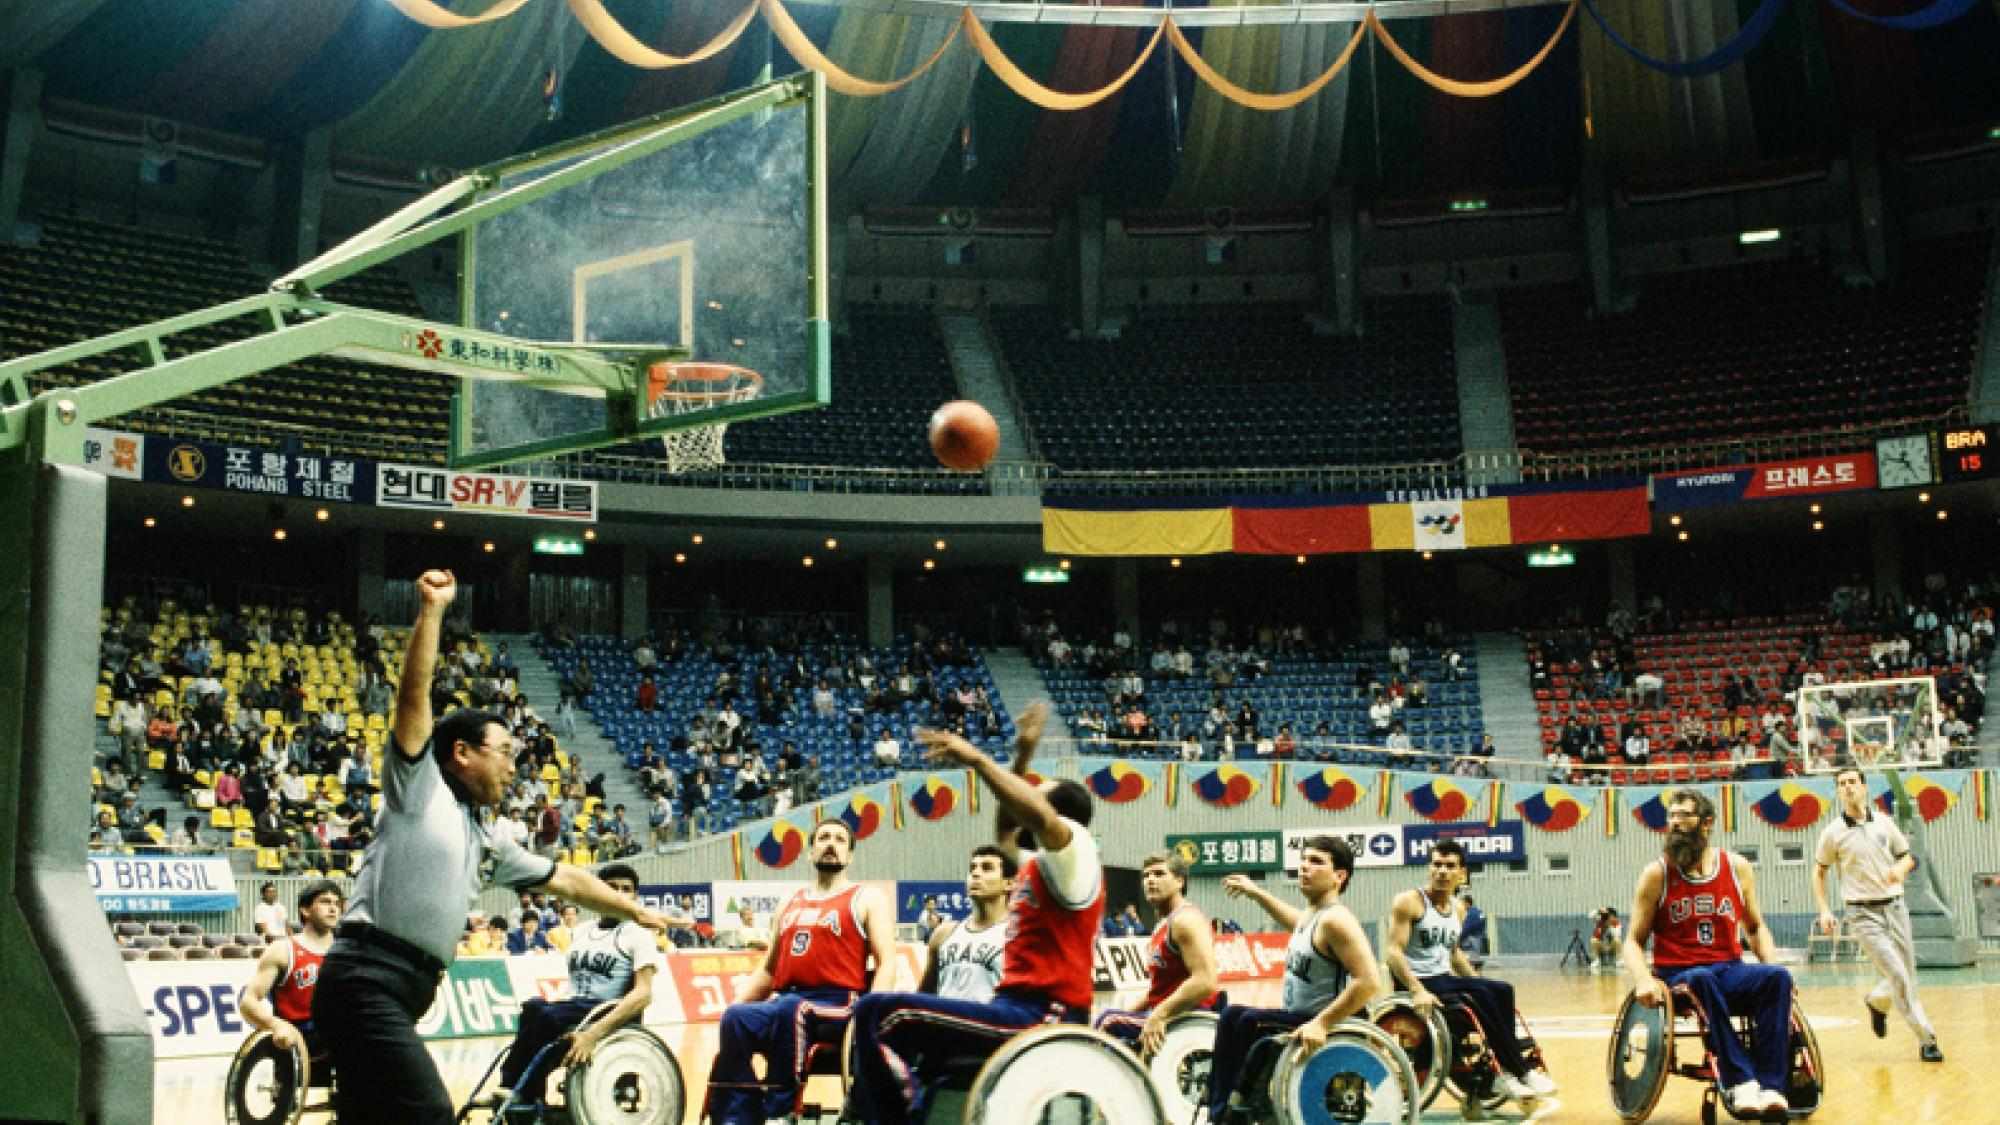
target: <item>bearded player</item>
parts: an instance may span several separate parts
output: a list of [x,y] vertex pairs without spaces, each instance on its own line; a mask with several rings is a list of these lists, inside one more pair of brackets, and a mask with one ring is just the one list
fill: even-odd
[[[888,901],[847,877],[854,846],[853,832],[844,821],[828,820],[816,825],[809,843],[816,872],[813,886],[799,890],[774,917],[772,945],[761,966],[749,976],[722,1018],[717,1054],[709,1082],[709,1112],[718,1125],[755,1125],[792,1115],[812,1043],[823,1025],[845,1023],[860,992],[886,987],[895,969],[893,912]],[[766,1079],[758,1081],[751,1067],[754,1055],[765,1057]],[[866,961],[875,962],[871,980]]]
[[1171,852],[1155,852],[1142,860],[1142,892],[1160,919],[1152,933],[1149,945],[1149,989],[1138,1011],[1107,1009],[1097,1017],[1096,1027],[1134,1045],[1146,1056],[1158,1051],[1165,1039],[1167,1024],[1182,1013],[1214,1007],[1218,998],[1212,927],[1205,913],[1185,898],[1189,866],[1184,858]]
[[[1759,908],[1753,870],[1743,858],[1709,844],[1716,810],[1708,797],[1696,790],[1679,790],[1669,800],[1669,833],[1664,857],[1641,872],[1621,957],[1636,984],[1635,999],[1648,1008],[1668,1003],[1670,985],[1686,985],[1708,1015],[1706,1039],[1729,1110],[1734,1116],[1784,1120],[1791,1054],[1789,1023],[1794,985],[1788,970],[1776,964],[1776,946]],[[1750,1016],[1754,1048],[1746,1048],[1731,1025],[1730,1014]],[[1760,964],[1743,961],[1743,935],[1747,935]],[[1649,937],[1653,946],[1651,964],[1645,952]]]

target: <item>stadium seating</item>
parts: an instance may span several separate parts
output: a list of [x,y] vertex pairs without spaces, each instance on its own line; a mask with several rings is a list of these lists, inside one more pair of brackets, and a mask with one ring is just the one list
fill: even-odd
[[1899,421],[1929,421],[1965,401],[1978,337],[1990,238],[1983,233],[1910,244],[1895,283],[1877,288],[1845,288],[1821,263],[1797,260],[1647,277],[1636,312],[1593,318],[1581,284],[1505,291],[1500,302],[1519,446],[1538,453],[1657,448],[1680,444],[1840,430],[1857,431],[1845,440],[1831,433],[1819,453],[1871,448],[1874,429]]
[[1046,459],[1070,470],[1132,470],[1374,464],[1452,458],[1461,446],[1450,318],[1441,299],[1404,298],[1369,301],[1367,335],[1359,340],[1316,336],[1300,307],[1267,306],[1145,313],[1125,326],[1119,340],[1070,339],[1051,309],[995,309],[996,335]]

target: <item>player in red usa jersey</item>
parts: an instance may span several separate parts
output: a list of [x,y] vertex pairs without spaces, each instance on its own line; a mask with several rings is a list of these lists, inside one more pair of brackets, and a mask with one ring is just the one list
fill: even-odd
[[[774,938],[763,964],[747,980],[722,1018],[717,1054],[709,1082],[708,1107],[717,1125],[738,1125],[791,1116],[815,1031],[824,1024],[844,1022],[862,990],[886,986],[894,970],[894,918],[887,901],[846,877],[855,842],[847,823],[829,819],[814,827],[810,848],[817,874],[813,886],[799,890],[774,919]],[[766,1060],[766,1078],[759,1082],[752,1068],[752,1057],[761,1054]],[[867,960],[875,962],[870,981]]]
[[856,1004],[852,1022],[854,1080],[845,1119],[895,1125],[923,1116],[921,1060],[990,1051],[1022,1029],[1046,1023],[1087,1021],[1092,1000],[1092,950],[1103,912],[1103,877],[1096,845],[1087,830],[1094,804],[1088,790],[1072,779],[1033,784],[1024,777],[1048,714],[1048,704],[1036,703],[1022,713],[1011,771],[964,739],[941,731],[919,730],[930,761],[971,768],[996,799],[998,845],[1004,850],[1032,848],[1022,854],[1009,904],[1003,976],[991,1001],[956,1000],[914,992],[868,995]]
[[332,880],[318,880],[308,885],[298,897],[297,904],[303,926],[299,933],[268,944],[238,1002],[239,1011],[252,1026],[270,1033],[276,1046],[288,1052],[295,1043],[304,1042],[316,1084],[321,1084],[326,1055],[311,1019],[312,1003],[319,973],[344,905],[343,893]]
[[[1788,971],[1776,963],[1776,947],[1758,905],[1753,871],[1745,860],[1709,843],[1716,809],[1706,795],[1694,790],[1680,790],[1669,801],[1669,833],[1665,856],[1642,871],[1621,956],[1634,981],[1637,1001],[1652,1008],[1666,1002],[1670,984],[1686,985],[1709,1015],[1707,1042],[1732,1114],[1783,1118],[1791,1056],[1789,1028],[1794,983]],[[1746,1050],[1725,1016],[1732,1013],[1752,1018],[1754,1052]],[[1744,937],[1760,963],[1743,961]],[[1645,950],[1649,937],[1653,948],[1650,965]]]
[[1211,925],[1204,912],[1184,898],[1188,875],[1188,861],[1176,854],[1164,851],[1150,854],[1141,862],[1142,891],[1160,919],[1150,938],[1150,988],[1137,1011],[1108,1009],[1098,1016],[1095,1026],[1134,1045],[1148,1056],[1159,1049],[1165,1038],[1167,1023],[1185,1012],[1217,1006],[1217,978]]

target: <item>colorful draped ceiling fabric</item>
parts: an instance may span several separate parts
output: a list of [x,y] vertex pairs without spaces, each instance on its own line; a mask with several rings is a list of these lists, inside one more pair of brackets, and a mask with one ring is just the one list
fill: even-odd
[[1615,480],[1596,487],[1571,484],[1552,488],[1528,485],[1484,487],[1469,497],[1406,499],[1397,494],[1305,501],[1291,497],[1237,497],[1224,502],[1190,501],[1176,505],[1153,499],[1049,499],[1043,508],[1044,548],[1051,553],[1090,556],[1188,556],[1220,553],[1298,555],[1400,550],[1432,551],[1639,536],[1650,531],[1650,511],[1643,483]]

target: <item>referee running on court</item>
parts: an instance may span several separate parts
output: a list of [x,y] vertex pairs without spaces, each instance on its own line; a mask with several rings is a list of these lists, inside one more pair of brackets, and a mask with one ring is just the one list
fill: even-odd
[[500,802],[515,772],[513,739],[496,714],[470,709],[452,711],[434,725],[430,694],[443,617],[457,590],[450,571],[430,570],[415,581],[419,605],[400,681],[389,752],[385,753],[378,828],[323,966],[313,1004],[313,1020],[343,1077],[335,1092],[336,1118],[344,1125],[444,1125],[455,1117],[448,1091],[416,1029],[452,960],[470,902],[486,885],[551,892],[604,914],[661,931],[667,920],[583,870],[534,855],[510,840],[491,836],[480,823],[479,811]]
[[1904,898],[1904,883],[1917,865],[1906,838],[1893,819],[1872,807],[1864,775],[1861,769],[1847,766],[1835,775],[1841,815],[1826,826],[1817,843],[1812,887],[1818,910],[1818,927],[1829,936],[1838,933],[1840,922],[1830,910],[1827,883],[1828,871],[1838,866],[1847,927],[1883,977],[1865,998],[1872,1029],[1877,1038],[1887,1037],[1887,1010],[1892,1004],[1920,1040],[1920,1058],[1926,1062],[1943,1062],[1934,1029],[1916,993],[1914,951],[1910,918]]

